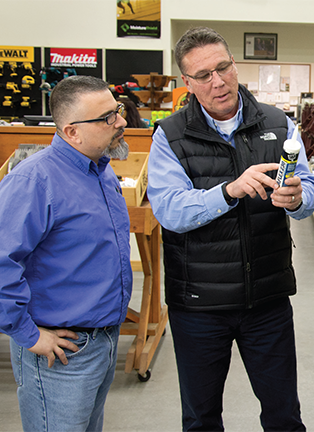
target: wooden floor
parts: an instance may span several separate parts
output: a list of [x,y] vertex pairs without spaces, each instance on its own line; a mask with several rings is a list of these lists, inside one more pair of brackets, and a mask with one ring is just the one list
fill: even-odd
[[131,0],[131,4],[135,13],[133,14],[127,3],[122,1],[122,3],[125,9],[125,14],[122,9],[117,6],[117,15],[118,19],[123,20],[133,20],[156,21],[160,21],[160,0],[148,0],[144,1],[140,0]]

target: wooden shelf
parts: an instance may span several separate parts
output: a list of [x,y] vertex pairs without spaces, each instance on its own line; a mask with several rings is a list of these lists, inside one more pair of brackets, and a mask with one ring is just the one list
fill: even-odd
[[155,73],[152,73],[148,75],[143,75],[135,74],[131,76],[137,81],[139,87],[143,87],[146,88],[149,84],[153,82],[153,86],[154,86],[156,90],[164,87],[168,87],[170,81],[178,77],[176,76],[163,75],[159,75]]
[[142,103],[148,106],[151,110],[160,109],[161,102],[167,103],[172,101],[172,91],[164,91],[162,87],[166,87],[169,85],[170,81],[176,78],[176,76],[162,75],[155,73],[151,73],[148,75],[138,75],[136,74],[131,76],[137,81],[139,87],[145,88],[142,90],[133,90],[132,93],[138,97]]

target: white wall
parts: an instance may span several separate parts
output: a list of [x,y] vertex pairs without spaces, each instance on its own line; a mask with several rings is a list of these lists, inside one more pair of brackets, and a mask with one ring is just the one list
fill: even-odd
[[212,20],[260,22],[285,22],[308,23],[313,22],[314,13],[314,5],[312,0],[300,0],[296,2],[293,0],[218,0],[162,0],[165,15],[174,19],[203,20],[205,19]]
[[175,42],[185,29],[191,25],[206,24],[216,29],[226,38],[237,61],[243,60],[243,33],[253,31],[278,32],[278,62],[314,62],[313,42],[314,38],[314,0],[301,0],[297,3],[290,0],[161,0],[161,8],[162,18],[160,39],[150,39],[116,38],[116,0],[0,0],[0,10],[3,11],[0,29],[0,40],[2,45],[19,45],[48,47],[52,46],[63,47],[91,47],[95,48],[164,50],[164,74],[173,74],[171,52]]
[[[314,14],[313,16],[313,24],[279,23],[266,23],[237,21],[206,21],[202,20],[196,21],[173,21],[172,26],[172,37],[174,41],[178,40],[181,35],[192,25],[206,25],[213,28],[225,38],[228,43],[236,62],[252,62],[244,59],[244,32],[257,32],[274,33],[278,34],[278,53],[277,62],[295,64],[302,63],[311,64],[311,89],[314,90]],[[172,74],[180,76],[179,70],[172,58]],[[178,86],[182,84],[181,78],[178,82]],[[263,64],[268,62],[259,62]]]

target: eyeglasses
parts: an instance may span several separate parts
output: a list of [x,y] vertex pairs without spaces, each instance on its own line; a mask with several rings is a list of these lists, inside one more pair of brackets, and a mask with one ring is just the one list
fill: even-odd
[[102,122],[106,122],[109,126],[115,123],[117,119],[117,113],[121,116],[123,116],[125,109],[124,103],[120,103],[117,107],[115,111],[110,112],[108,115],[94,119],[85,120],[81,121],[76,121],[69,124],[72,125],[82,123]]
[[231,72],[233,68],[233,61],[229,61],[231,62],[221,64],[220,66],[213,70],[204,72],[202,74],[193,76],[187,74],[185,75],[189,77],[196,81],[200,84],[204,84],[209,82],[212,81],[213,77],[213,72],[217,72],[217,74],[221,77]]

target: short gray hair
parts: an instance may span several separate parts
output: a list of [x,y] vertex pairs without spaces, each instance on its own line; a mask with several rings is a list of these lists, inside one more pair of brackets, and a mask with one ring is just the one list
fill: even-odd
[[85,93],[97,92],[106,90],[109,88],[109,84],[102,79],[91,76],[75,75],[66,78],[59,82],[53,89],[50,96],[49,104],[52,117],[59,131],[62,129],[62,124],[67,114],[75,105],[77,101],[77,97]]
[[183,65],[183,60],[186,55],[192,50],[199,47],[203,47],[210,44],[223,44],[231,60],[232,55],[228,45],[224,38],[218,33],[214,30],[207,27],[195,27],[197,28],[192,28],[186,31],[176,44],[174,53],[176,62],[183,76],[185,72]]

